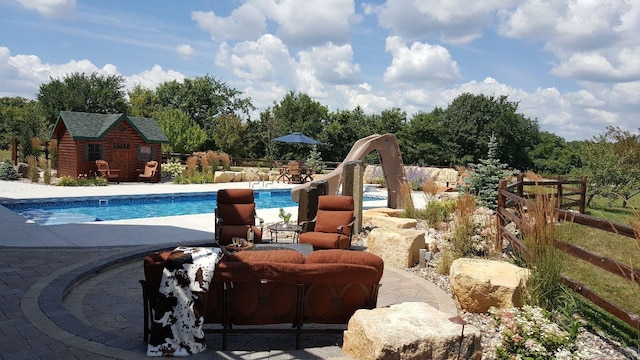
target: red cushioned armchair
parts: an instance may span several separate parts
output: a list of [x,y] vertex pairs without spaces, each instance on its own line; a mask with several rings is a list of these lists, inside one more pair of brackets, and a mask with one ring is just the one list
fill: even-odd
[[351,196],[323,195],[318,198],[318,208],[316,217],[311,221],[301,223],[303,230],[299,237],[299,242],[311,244],[316,249],[349,249],[351,245],[352,229],[355,220],[354,213],[354,201]]
[[[262,229],[264,221],[256,215],[256,209],[254,199],[254,193],[252,189],[220,189],[217,194],[217,206],[215,210],[215,237],[217,242],[221,245],[226,245],[232,243],[232,238],[237,237],[246,238],[249,227],[252,227],[254,232],[254,243],[262,243]],[[260,226],[255,226],[257,222]]]

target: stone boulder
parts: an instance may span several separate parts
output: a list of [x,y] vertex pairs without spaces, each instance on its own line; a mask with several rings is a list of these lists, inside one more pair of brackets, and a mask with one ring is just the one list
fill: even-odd
[[214,175],[214,183],[222,183],[233,182],[236,177],[238,173],[237,172],[223,171],[216,171]]
[[25,163],[19,162],[15,167],[16,171],[21,178],[26,178],[28,177],[28,173],[29,165]]
[[372,227],[383,228],[408,229],[415,229],[417,225],[417,220],[414,219],[398,217],[405,210],[399,209],[377,208],[363,211],[362,223]]
[[480,313],[487,312],[490,307],[494,306],[500,308],[519,307],[523,305],[526,283],[529,276],[529,270],[506,262],[481,259],[460,258],[455,260],[450,267],[450,284],[453,295],[458,302],[461,308],[469,312]]
[[257,173],[253,172],[242,172],[241,175],[241,179],[243,179],[239,181],[258,181],[262,180],[260,176]]
[[410,267],[417,263],[419,259],[419,250],[425,248],[425,232],[413,229],[398,229],[375,228],[366,237],[367,251],[380,256],[384,261],[385,265],[390,265],[402,269]]
[[470,325],[463,326],[451,320],[450,316],[436,309],[427,303],[415,302],[407,302],[386,307],[367,310],[357,310],[350,320],[347,329],[344,333],[342,352],[354,359],[364,360],[377,359],[381,360],[392,359],[481,359],[482,355],[481,334],[478,329]]

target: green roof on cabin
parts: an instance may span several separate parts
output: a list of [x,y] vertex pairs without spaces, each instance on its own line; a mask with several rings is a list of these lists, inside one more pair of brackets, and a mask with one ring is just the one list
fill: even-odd
[[61,111],[54,127],[54,133],[61,121],[64,125],[73,140],[99,140],[105,135],[122,120],[127,121],[140,136],[148,143],[165,143],[169,141],[162,131],[157,121],[153,118],[133,117],[129,117],[124,114],[106,114],[79,112]]

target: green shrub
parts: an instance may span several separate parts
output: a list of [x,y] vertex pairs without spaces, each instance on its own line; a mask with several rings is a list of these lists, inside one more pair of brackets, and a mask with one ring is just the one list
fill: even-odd
[[489,148],[487,159],[481,160],[479,164],[468,164],[471,168],[470,175],[465,178],[462,190],[473,194],[477,197],[480,204],[491,209],[497,209],[497,198],[499,182],[500,180],[513,174],[513,171],[506,170],[508,164],[502,164],[497,157],[497,141],[494,135],[492,135],[488,144]]
[[48,185],[51,184],[52,175],[50,169],[45,169],[43,173],[43,177],[44,183]]
[[455,201],[450,201],[444,202],[432,200],[427,203],[425,209],[418,212],[421,218],[425,220],[430,227],[435,228],[439,228],[443,222],[447,220],[455,208]]
[[69,176],[65,176],[60,178],[56,184],[58,186],[104,186],[108,185],[108,181],[102,177],[97,177],[92,179],[90,178],[74,178]]
[[321,152],[317,150],[317,145],[313,145],[308,157],[305,160],[305,166],[312,169],[314,173],[322,173],[326,167],[321,157]]
[[1,163],[0,161],[0,180],[17,180],[20,178],[13,165],[9,162],[2,161]]
[[64,176],[60,178],[56,184],[58,186],[78,186],[78,180],[72,177],[68,176]]

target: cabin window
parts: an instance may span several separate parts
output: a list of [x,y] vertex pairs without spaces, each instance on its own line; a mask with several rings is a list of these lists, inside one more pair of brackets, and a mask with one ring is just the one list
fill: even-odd
[[118,150],[129,150],[130,148],[130,144],[126,143],[113,143],[113,149]]
[[86,149],[86,160],[91,161],[95,161],[103,158],[103,145],[101,144],[87,144]]
[[153,160],[153,156],[152,147],[147,145],[140,145],[138,149],[138,161],[143,162],[145,162]]

